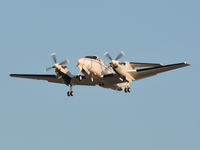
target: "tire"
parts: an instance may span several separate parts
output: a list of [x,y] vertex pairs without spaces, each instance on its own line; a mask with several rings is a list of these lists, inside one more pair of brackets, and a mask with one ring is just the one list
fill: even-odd
[[74,96],[74,92],[72,90],[70,93],[70,96]]
[[71,96],[71,94],[69,90],[67,93],[67,96]]
[[127,88],[124,89],[125,93],[127,93]]

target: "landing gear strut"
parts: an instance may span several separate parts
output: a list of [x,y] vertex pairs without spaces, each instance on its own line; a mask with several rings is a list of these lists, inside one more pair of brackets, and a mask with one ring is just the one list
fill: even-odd
[[72,85],[70,85],[70,91],[67,92],[67,96],[74,96],[74,92],[72,90]]
[[125,93],[128,93],[126,92],[130,93],[131,91],[130,87],[128,87],[124,89]]

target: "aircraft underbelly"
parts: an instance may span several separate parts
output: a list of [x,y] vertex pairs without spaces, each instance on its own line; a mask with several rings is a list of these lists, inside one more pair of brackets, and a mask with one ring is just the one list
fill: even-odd
[[107,88],[115,90],[119,90],[120,91],[124,89],[129,86],[129,83],[127,82],[123,82],[125,83],[113,84],[103,84],[105,85],[100,84],[98,85],[104,88]]

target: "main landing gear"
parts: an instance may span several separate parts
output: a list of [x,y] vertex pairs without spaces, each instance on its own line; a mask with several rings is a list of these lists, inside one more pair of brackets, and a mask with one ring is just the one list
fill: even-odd
[[128,93],[126,92],[130,93],[131,91],[130,87],[128,87],[124,89],[125,93]]
[[74,92],[72,90],[72,85],[70,85],[70,91],[67,92],[67,96],[74,96]]

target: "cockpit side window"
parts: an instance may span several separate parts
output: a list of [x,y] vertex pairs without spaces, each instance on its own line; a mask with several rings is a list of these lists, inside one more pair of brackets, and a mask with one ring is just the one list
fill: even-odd
[[96,61],[97,57],[98,56],[85,56],[85,58],[95,59]]

